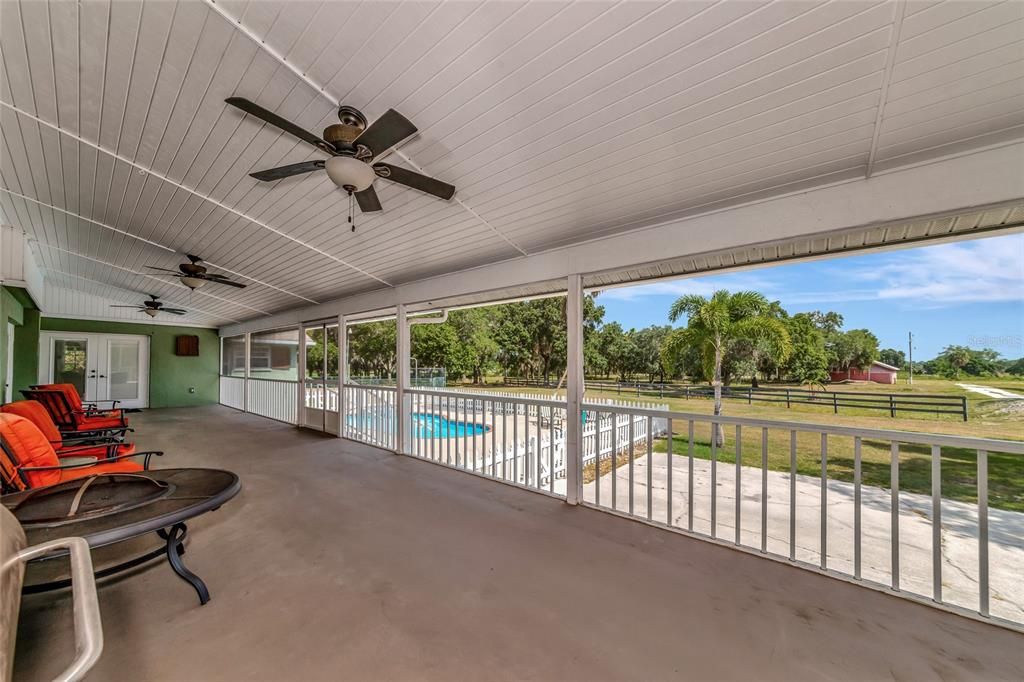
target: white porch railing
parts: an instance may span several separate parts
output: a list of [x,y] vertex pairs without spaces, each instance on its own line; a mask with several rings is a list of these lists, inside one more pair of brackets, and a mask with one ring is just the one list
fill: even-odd
[[220,403],[229,407],[240,410],[245,410],[245,405],[244,401],[245,393],[245,377],[223,376],[220,377]]
[[305,384],[304,404],[307,408],[319,410],[326,410],[330,412],[339,412],[339,390],[337,383],[325,385],[323,382],[315,383],[312,382]]
[[346,413],[342,419],[342,432],[345,437],[364,442],[379,447],[393,450],[397,450],[397,413],[396,409],[397,393],[395,387],[346,384],[344,388],[345,393]]
[[[1024,443],[950,436],[616,407],[586,401],[584,411],[601,415],[599,420],[639,417],[649,422],[648,433],[658,434],[657,421],[664,423],[660,442],[649,439],[626,458],[613,445],[609,470],[598,473],[584,465],[583,504],[724,543],[913,598],[1019,627],[1024,623],[1024,513],[990,508],[989,461],[1024,455]],[[926,454],[929,464],[927,493],[901,491],[900,474],[917,475],[916,488],[922,488],[917,461],[901,463],[900,452]],[[975,459],[973,482],[942,475],[944,457]],[[810,451],[817,474],[797,473]],[[943,485],[960,486],[956,500],[943,497]],[[714,424],[723,425],[724,439],[720,445],[713,436]],[[964,484],[973,489],[975,501],[964,501]],[[1018,501],[1024,491],[1018,489],[1008,494]],[[864,482],[866,471],[875,485]]]
[[[407,414],[408,454],[528,488],[563,497],[566,492],[566,445],[565,428],[566,405],[564,401],[539,398],[531,395],[502,392],[469,394],[459,391],[407,389],[409,409]],[[614,456],[614,451],[624,452],[648,438],[650,425],[646,417],[622,415],[597,420],[596,416],[584,426],[582,435],[585,457],[590,460]],[[623,406],[627,404],[608,401],[609,405]]]
[[297,414],[297,396],[298,385],[296,381],[269,379],[261,379],[247,378],[246,411],[251,413],[292,424],[296,424]]

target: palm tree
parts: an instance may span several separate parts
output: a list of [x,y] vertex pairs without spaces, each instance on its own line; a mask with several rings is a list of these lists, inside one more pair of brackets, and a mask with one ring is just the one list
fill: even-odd
[[[721,415],[722,377],[722,366],[724,355],[732,343],[743,340],[758,344],[777,363],[785,363],[792,351],[791,339],[783,323],[771,314],[771,304],[762,294],[751,291],[730,292],[726,290],[718,290],[709,298],[694,294],[680,297],[671,305],[668,318],[674,323],[685,315],[688,321],[687,327],[674,331],[668,346],[679,348],[689,346],[701,348],[706,368],[711,376],[714,390],[714,415]],[[715,424],[715,444],[721,448],[724,441],[724,432],[721,424]]]

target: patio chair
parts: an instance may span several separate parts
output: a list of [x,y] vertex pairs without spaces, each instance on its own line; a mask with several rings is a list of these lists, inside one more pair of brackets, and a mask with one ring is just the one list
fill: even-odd
[[[7,460],[0,466],[4,487],[17,491],[53,485],[70,480],[101,473],[130,473],[148,469],[151,457],[163,455],[158,451],[138,452],[128,455],[121,455],[98,462],[94,460],[82,463],[62,464],[52,446],[40,430],[28,419],[9,413],[0,413],[0,459]],[[142,456],[142,465],[127,459]]]
[[[73,615],[75,645],[73,659],[55,679],[71,682],[82,679],[96,663],[103,650],[103,633],[90,548],[87,541],[80,537],[63,537],[29,546],[24,529],[12,513],[0,504],[0,682],[12,682],[17,627],[27,562],[61,552],[67,553],[70,569],[71,609],[64,609]],[[44,645],[51,649],[52,641],[47,640]],[[59,648],[53,655],[61,655]]]
[[122,436],[129,426],[122,410],[98,411],[84,406],[73,385],[54,384],[23,389],[21,392],[26,398],[41,403],[62,433],[83,435],[89,433],[120,431]]
[[84,438],[65,437],[61,433],[43,405],[34,400],[23,400],[0,406],[0,413],[13,414],[28,419],[40,430],[54,448],[58,458],[73,457],[94,457],[100,459],[105,459],[134,454],[135,444],[126,443],[111,436],[99,437],[88,436]]

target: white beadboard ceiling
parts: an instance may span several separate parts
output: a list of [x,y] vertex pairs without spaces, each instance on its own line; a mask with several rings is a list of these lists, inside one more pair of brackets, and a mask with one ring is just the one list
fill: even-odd
[[[190,310],[193,323],[219,325],[630,230],[669,219],[1024,137],[1024,2],[761,2],[273,2],[11,2],[0,4],[0,207],[6,220],[31,236],[35,256],[54,289],[52,305],[88,307],[74,293],[102,300],[133,301],[149,291]],[[444,202],[384,181],[375,183],[385,211],[357,218],[357,232],[347,229],[347,200],[322,172],[265,184],[247,177],[252,171],[323,156],[318,151],[223,104],[230,95],[244,96],[316,133],[336,119],[337,102],[358,107],[372,120],[393,107],[412,120],[421,132],[387,159],[457,185],[456,201]],[[175,282],[147,276],[146,265],[173,268],[192,252],[249,285],[244,291],[211,284],[193,295]]]

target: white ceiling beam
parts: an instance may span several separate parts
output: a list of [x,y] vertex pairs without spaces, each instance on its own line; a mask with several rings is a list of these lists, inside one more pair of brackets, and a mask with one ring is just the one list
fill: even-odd
[[[148,294],[116,286],[103,281],[66,272],[60,270],[43,268],[44,270],[51,273],[84,281],[99,284],[99,285],[135,296],[140,295],[144,296]],[[212,313],[190,305],[191,311],[214,319],[227,319],[238,322],[225,315]],[[132,299],[127,296],[122,299],[107,299],[110,300],[121,300],[127,303],[131,303]],[[103,295],[93,294],[101,298],[108,298]]]
[[[53,250],[90,261],[104,266],[114,268],[133,275],[150,279],[165,285],[171,285],[171,283],[156,276],[118,265],[45,243],[38,240],[32,240],[37,246]],[[191,290],[191,294],[214,299],[227,304],[244,308],[263,315],[268,315],[272,313],[241,302],[225,298],[196,289]],[[109,286],[118,286],[113,284],[104,282]],[[227,318],[226,314],[221,316]]]
[[[284,66],[319,95],[328,101],[335,107],[341,106],[340,98],[328,92],[325,86],[316,82],[294,64],[268,44],[264,38],[242,24],[241,20],[233,15],[221,6],[217,4],[216,0],[204,0],[208,6],[229,23],[234,28],[240,31],[270,56]],[[518,243],[488,221],[456,195],[453,200],[457,203],[482,224],[524,256],[529,254]],[[429,176],[429,174],[406,154],[394,148],[391,151],[400,157],[417,172]]]
[[1024,160],[1024,141],[1012,144],[847,181],[722,209],[588,242],[400,285],[392,289],[373,291],[222,328],[222,336],[270,328],[341,314],[383,310],[401,303],[426,305],[456,296],[482,292],[500,292],[538,282],[563,280],[570,274],[590,274],[627,269],[674,259],[845,231],[905,222],[918,217],[966,212],[972,209],[1024,200],[1024,175],[1019,171]]
[[389,282],[351,263],[315,246],[294,237],[260,220],[219,201],[210,196],[191,188],[128,158],[43,119],[0,99],[0,105],[9,109],[42,125],[108,156],[129,165],[138,170],[193,195],[272,233],[340,264],[386,286],[392,286]]
[[[180,253],[175,249],[104,223],[67,210],[0,186],[0,191],[23,200],[28,201],[61,213],[98,226],[132,239],[137,240],[171,253]],[[274,285],[214,263],[203,260],[206,264],[255,283],[313,304],[317,304],[317,301]]]
[[906,0],[897,0],[894,5],[893,12],[893,20],[890,34],[885,67],[883,75],[882,85],[879,91],[879,96],[873,132],[866,169],[865,177],[870,177],[873,172],[880,134],[884,117],[884,113],[888,97],[888,91],[899,47],[902,25],[906,10]]

